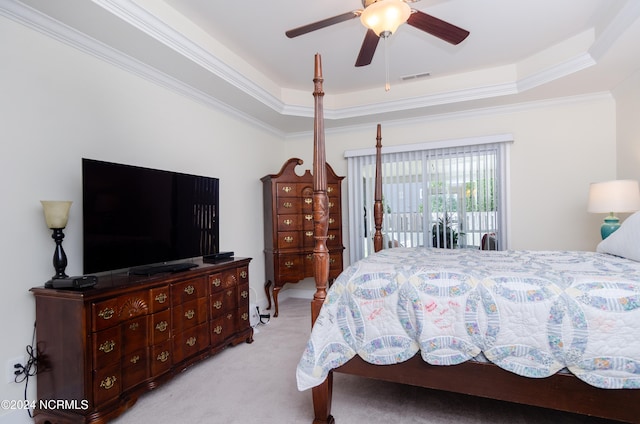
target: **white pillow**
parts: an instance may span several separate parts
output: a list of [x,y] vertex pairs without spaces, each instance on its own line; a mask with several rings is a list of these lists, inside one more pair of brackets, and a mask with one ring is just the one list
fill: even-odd
[[598,244],[596,251],[602,253],[606,253],[622,257],[636,261],[640,261],[640,212],[636,212],[625,220],[618,229]]

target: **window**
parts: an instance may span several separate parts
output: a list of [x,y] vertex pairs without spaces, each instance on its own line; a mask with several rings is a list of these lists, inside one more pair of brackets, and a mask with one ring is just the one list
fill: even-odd
[[[493,136],[461,140],[416,145],[394,146],[382,149],[383,237],[384,248],[403,246],[407,247],[426,246],[442,248],[507,249],[506,155],[511,136]],[[344,152],[348,162],[349,223],[350,227],[350,262],[364,257],[373,251],[372,237],[375,231],[373,217],[375,166],[375,149]]]

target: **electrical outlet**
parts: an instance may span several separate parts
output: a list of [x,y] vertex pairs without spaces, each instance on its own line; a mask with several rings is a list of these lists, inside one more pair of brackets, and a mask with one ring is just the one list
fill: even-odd
[[19,368],[15,368],[14,364],[20,364],[23,366],[26,364],[24,356],[16,356],[16,357],[9,359],[6,364],[6,381],[9,383],[15,382],[16,375],[15,372],[19,370]]

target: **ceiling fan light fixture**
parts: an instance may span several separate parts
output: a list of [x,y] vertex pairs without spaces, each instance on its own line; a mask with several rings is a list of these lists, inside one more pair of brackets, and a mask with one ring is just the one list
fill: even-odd
[[409,5],[402,0],[379,0],[374,3],[366,7],[362,12],[360,18],[364,26],[374,31],[376,35],[380,35],[387,36],[395,32],[398,27],[407,21],[411,13]]

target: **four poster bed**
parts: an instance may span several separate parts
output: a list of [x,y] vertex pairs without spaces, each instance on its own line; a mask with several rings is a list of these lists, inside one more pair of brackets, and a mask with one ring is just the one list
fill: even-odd
[[[297,369],[298,389],[312,389],[315,423],[334,423],[331,411],[333,372],[341,373],[531,405],[628,422],[640,423],[640,326],[640,257],[634,261],[605,253],[583,252],[505,252],[462,249],[382,249],[382,215],[380,161],[381,145],[380,125],[377,134],[377,160],[374,217],[375,226],[374,247],[376,253],[351,265],[328,288],[329,254],[326,247],[328,216],[324,137],[322,71],[320,56],[315,56],[314,93],[315,103],[313,179],[314,258],[316,290],[311,306],[313,327],[310,339]],[[608,356],[602,353],[612,345],[614,349]],[[639,216],[636,221],[640,232]]]

